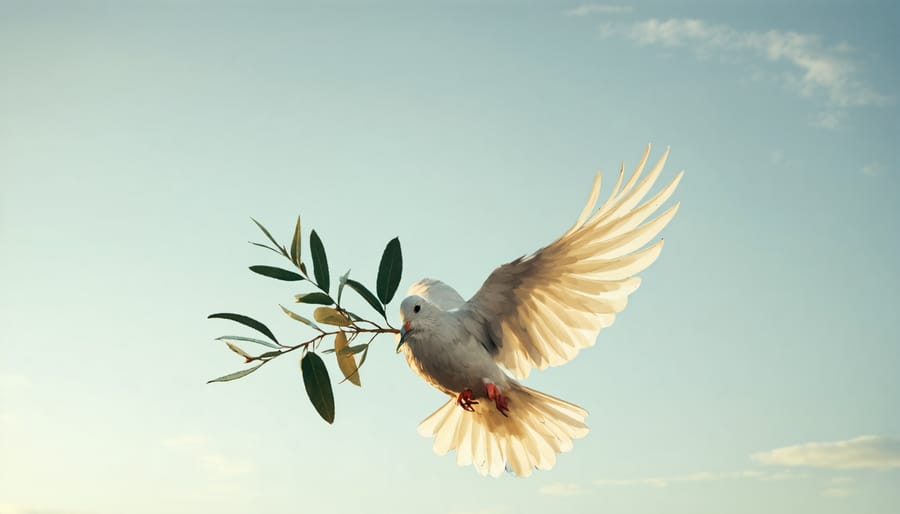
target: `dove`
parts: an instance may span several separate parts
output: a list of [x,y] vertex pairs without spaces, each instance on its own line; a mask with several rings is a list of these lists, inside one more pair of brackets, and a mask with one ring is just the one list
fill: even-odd
[[537,469],[546,470],[554,467],[558,454],[573,449],[573,441],[588,434],[586,409],[520,384],[533,370],[561,365],[573,359],[581,349],[594,345],[599,333],[613,323],[641,282],[637,274],[653,263],[662,251],[663,239],[648,245],[676,215],[680,202],[648,221],[675,191],[684,173],[680,171],[668,186],[644,201],[663,169],[669,152],[668,148],[646,176],[640,181],[650,150],[650,145],[623,187],[624,162],[611,195],[594,211],[600,194],[601,172],[597,173],[589,199],[574,225],[555,241],[527,256],[521,257],[495,269],[468,302],[456,290],[439,280],[423,279],[413,284],[400,306],[402,323],[397,350],[404,353],[410,369],[451,398],[417,427],[421,435],[434,438],[433,449],[439,456],[455,450],[459,466],[473,465],[481,475],[499,476],[505,471],[524,478]]

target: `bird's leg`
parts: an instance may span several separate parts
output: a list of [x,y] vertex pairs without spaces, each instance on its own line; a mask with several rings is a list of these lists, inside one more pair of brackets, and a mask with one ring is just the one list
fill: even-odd
[[500,391],[499,387],[488,381],[485,385],[489,399],[494,400],[497,410],[503,415],[508,417],[509,408],[508,405],[508,399]]
[[457,404],[463,409],[470,412],[474,412],[474,407],[471,406],[479,403],[473,399],[473,394],[472,390],[468,388],[461,392],[460,392],[457,398]]

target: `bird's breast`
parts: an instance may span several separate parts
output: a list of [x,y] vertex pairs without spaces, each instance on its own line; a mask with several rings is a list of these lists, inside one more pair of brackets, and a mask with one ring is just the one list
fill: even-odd
[[506,386],[506,377],[481,344],[472,337],[455,338],[446,340],[420,333],[420,337],[410,338],[406,346],[407,361],[411,369],[429,383],[445,393],[454,395],[466,389],[471,389],[476,396],[486,396],[484,385],[485,379],[502,387]]

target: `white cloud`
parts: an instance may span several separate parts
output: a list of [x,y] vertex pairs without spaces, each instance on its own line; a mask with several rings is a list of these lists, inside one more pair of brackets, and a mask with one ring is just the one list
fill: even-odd
[[598,4],[582,4],[566,11],[565,12],[566,15],[571,16],[582,17],[597,14],[625,14],[633,12],[633,7],[626,5]]
[[207,438],[194,435],[181,435],[175,436],[166,439],[162,442],[163,446],[170,448],[205,448],[208,444]]
[[749,479],[761,481],[770,481],[806,478],[806,474],[790,472],[770,472],[758,470],[742,470],[740,471],[718,472],[699,472],[688,474],[663,477],[638,478],[634,479],[603,479],[595,480],[594,484],[601,486],[642,486],[665,487],[674,484],[696,482],[704,482],[739,479]]
[[0,504],[0,514],[81,514],[76,511],[53,509],[30,508],[8,504]]
[[201,436],[189,434],[170,437],[162,441],[162,446],[184,453],[191,457],[198,468],[202,469],[208,478],[216,480],[229,478],[254,472],[255,468],[251,462],[227,456],[219,452],[212,450],[208,438]]
[[[765,32],[741,31],[725,24],[713,24],[697,19],[676,19],[660,20],[654,18],[631,24],[605,24],[601,33],[607,37],[621,35],[641,45],[657,45],[665,47],[684,47],[692,49],[700,58],[714,55],[750,58],[750,72],[759,77],[760,71],[752,67],[761,61],[786,65],[786,69],[776,74],[779,81],[802,96],[824,95],[830,105],[844,107],[884,104],[889,100],[859,79],[852,57],[853,50],[845,42],[835,46],[826,46],[819,35],[771,30]],[[837,118],[824,118],[824,126],[835,125]]]
[[255,469],[252,463],[245,461],[232,458],[219,454],[209,454],[202,456],[201,461],[204,468],[210,475],[216,478],[223,478],[252,473]]
[[555,483],[540,487],[538,491],[540,494],[552,496],[570,496],[584,494],[588,493],[589,491],[583,488],[580,484],[574,483]]
[[822,491],[822,495],[835,498],[843,498],[849,496],[852,492],[849,488],[835,487],[830,487],[832,488],[827,488]]
[[28,389],[31,385],[31,381],[27,376],[15,374],[4,374],[0,376],[0,394],[13,394]]
[[860,169],[860,173],[864,175],[869,177],[873,177],[881,175],[882,170],[882,166],[880,162],[874,162],[868,164],[864,166]]
[[750,457],[755,461],[765,465],[797,467],[807,467],[841,469],[885,469],[900,468],[900,437],[876,436],[869,435],[847,440],[828,442],[814,442],[779,448],[754,454]]
[[501,506],[496,506],[494,507],[488,507],[480,509],[476,511],[466,511],[460,512],[458,511],[450,514],[502,514],[508,511],[507,507]]
[[813,126],[826,129],[835,129],[839,127],[841,117],[840,113],[833,111],[828,111],[820,114],[812,123]]

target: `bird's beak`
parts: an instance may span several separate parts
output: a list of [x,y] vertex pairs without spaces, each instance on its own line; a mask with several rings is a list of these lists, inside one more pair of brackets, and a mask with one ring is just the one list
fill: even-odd
[[401,328],[400,331],[401,338],[400,339],[396,349],[396,353],[399,353],[401,347],[406,341],[409,335],[412,330],[410,327],[410,322],[406,321]]

